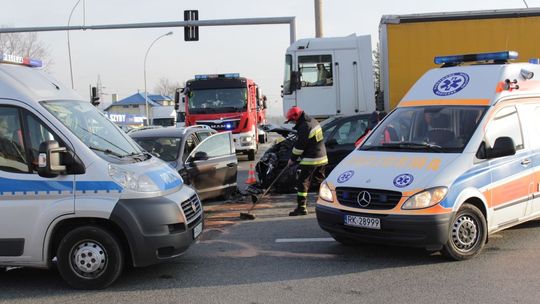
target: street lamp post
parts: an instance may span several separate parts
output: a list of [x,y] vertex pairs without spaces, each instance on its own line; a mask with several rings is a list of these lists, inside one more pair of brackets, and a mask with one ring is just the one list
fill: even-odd
[[147,90],[146,63],[148,54],[153,45],[160,39],[166,36],[170,36],[174,33],[171,31],[167,33],[160,36],[153,41],[148,48],[145,55],[144,62],[144,80],[145,100],[146,114],[148,125],[152,125],[152,121],[150,118],[149,111],[148,94]]

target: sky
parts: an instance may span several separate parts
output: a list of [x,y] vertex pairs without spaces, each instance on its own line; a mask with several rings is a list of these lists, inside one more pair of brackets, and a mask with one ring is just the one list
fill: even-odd
[[[160,39],[152,46],[148,54],[146,66],[148,90],[151,94],[162,77],[174,82],[182,83],[197,74],[236,73],[255,80],[268,98],[270,115],[283,115],[280,94],[284,68],[284,54],[290,43],[289,25],[251,25],[249,26],[203,27],[199,29],[199,42],[184,42],[183,28],[72,31],[70,35],[72,63],[75,90],[85,98],[89,98],[89,86],[97,84],[98,75],[104,88],[103,102],[110,103],[112,94],[117,94],[119,100],[140,91],[144,93],[144,57],[151,43],[160,36],[172,30],[174,34]],[[70,25],[95,25],[176,21],[183,21],[183,10],[198,9],[200,20],[296,16],[296,39],[315,37],[314,0],[82,0],[74,10]],[[397,15],[421,13],[522,8],[526,5],[523,0],[455,0],[451,1],[433,0],[417,0],[413,1],[395,0],[366,1],[362,0],[323,0],[323,32],[325,37],[346,36],[355,33],[359,35],[371,35],[373,48],[377,42],[379,22],[382,15]],[[29,27],[66,26],[71,11],[78,0],[1,0],[0,25],[8,27]],[[71,85],[66,31],[60,32],[40,32],[37,38],[48,47],[53,64],[47,70],[64,85]],[[540,0],[525,0],[529,7],[540,7]]]

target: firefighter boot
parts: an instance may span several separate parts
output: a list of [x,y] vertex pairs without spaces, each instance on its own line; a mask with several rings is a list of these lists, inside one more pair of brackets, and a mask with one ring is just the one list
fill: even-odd
[[308,214],[307,207],[306,205],[300,205],[299,203],[298,207],[289,213],[289,216],[299,216],[306,215]]

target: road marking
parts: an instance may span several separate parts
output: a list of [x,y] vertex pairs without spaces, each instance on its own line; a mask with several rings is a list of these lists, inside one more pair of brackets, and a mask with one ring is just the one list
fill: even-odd
[[332,238],[283,238],[281,239],[276,239],[275,242],[278,243],[293,243],[312,242],[332,242],[336,241]]

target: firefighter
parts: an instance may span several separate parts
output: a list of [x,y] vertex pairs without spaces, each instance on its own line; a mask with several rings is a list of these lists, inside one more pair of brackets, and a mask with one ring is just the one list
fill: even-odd
[[298,216],[307,214],[307,194],[312,181],[322,182],[325,178],[324,173],[325,166],[328,162],[325,146],[323,139],[323,132],[317,120],[308,116],[301,108],[294,106],[288,110],[286,116],[287,122],[295,122],[294,128],[297,132],[298,136],[292,152],[291,158],[288,163],[289,167],[299,163],[296,185],[297,183],[297,208],[290,212],[288,216]]

